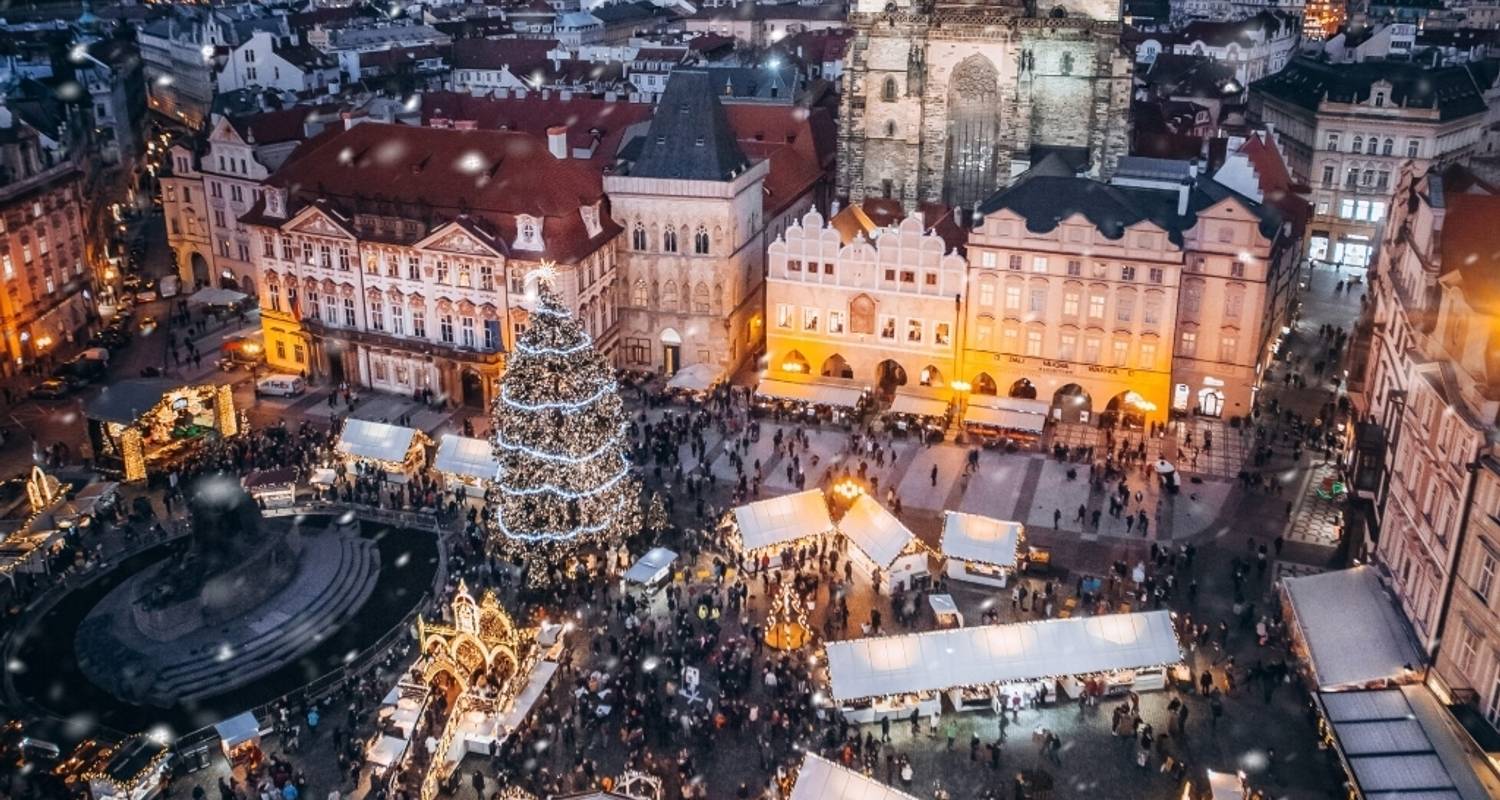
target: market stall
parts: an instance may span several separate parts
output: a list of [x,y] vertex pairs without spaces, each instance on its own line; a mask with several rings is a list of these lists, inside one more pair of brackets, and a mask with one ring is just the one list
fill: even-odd
[[948,426],[951,414],[951,406],[946,400],[898,391],[883,416],[892,431],[898,435],[921,434],[925,440],[931,438],[941,439]]
[[1322,739],[1337,755],[1346,775],[1349,800],[1385,800],[1389,798],[1417,798],[1437,800],[1491,800],[1500,796],[1500,777],[1488,758],[1458,726],[1433,692],[1426,685],[1407,685],[1390,688],[1315,693]]
[[1419,679],[1424,660],[1409,624],[1382,584],[1373,566],[1364,566],[1281,580],[1281,585],[1292,648],[1304,665],[1304,675],[1316,690],[1331,690],[1365,688],[1393,682],[1411,682]]
[[434,461],[435,468],[443,475],[446,487],[451,490],[461,486],[470,497],[482,497],[489,483],[494,481],[499,471],[499,463],[494,454],[493,446],[489,440],[446,434],[441,437]]
[[940,545],[946,574],[952,579],[1005,588],[1011,575],[1017,569],[1018,554],[1025,545],[1024,526],[1018,522],[1004,521],[980,515],[951,511],[946,511]]
[[852,722],[869,722],[884,716],[907,719],[914,709],[923,717],[938,711],[937,693],[960,689],[959,708],[997,708],[1016,694],[1032,691],[1038,682],[1054,683],[1070,696],[1076,697],[1084,685],[1079,677],[1098,677],[1108,692],[1165,688],[1166,668],[1182,660],[1170,613],[1165,610],[1081,618],[971,627],[837,642],[826,645],[831,696]]
[[865,390],[844,385],[762,378],[756,386],[753,410],[759,413],[777,413],[810,422],[827,422],[840,423],[849,419],[851,413],[857,411],[865,401]]
[[170,771],[170,749],[164,744],[147,735],[136,735],[122,742],[102,768],[85,775],[93,800],[148,800],[158,795],[163,787],[163,778]]
[[236,308],[248,299],[248,295],[238,291],[216,287],[204,287],[193,294],[186,300],[190,306],[200,306],[213,308],[230,309]]
[[860,573],[873,581],[881,593],[890,594],[898,587],[904,590],[918,588],[929,580],[928,549],[903,523],[868,494],[860,494],[837,524],[837,529],[843,536],[845,556],[850,559]]
[[1048,403],[1042,401],[984,395],[977,395],[970,398],[963,417],[965,430],[988,445],[1011,446],[1018,448],[1038,448],[1050,407]]
[[665,389],[668,394],[675,397],[700,398],[710,392],[723,379],[723,370],[717,366],[706,363],[698,363],[680,369],[667,380]]
[[353,418],[346,420],[334,451],[352,461],[369,463],[384,473],[386,480],[396,483],[405,483],[422,465],[425,459],[425,447],[430,441],[426,435],[412,428]]
[[219,737],[222,751],[232,768],[243,766],[252,769],[261,761],[263,754],[260,747],[261,737],[260,725],[253,713],[247,711],[218,723],[214,727]]
[[817,490],[809,490],[758,501],[736,507],[726,520],[733,527],[729,534],[730,544],[752,560],[763,554],[775,558],[781,549],[806,539],[827,535],[834,531],[827,504],[821,492]]
[[92,525],[95,519],[112,515],[119,504],[119,484],[111,481],[99,481],[88,485],[72,497],[59,504],[52,513],[52,520],[57,523],[71,523],[74,527],[86,529]]
[[235,406],[232,386],[212,384],[184,385],[168,379],[119,380],[108,385],[84,406],[90,441],[97,462],[104,471],[123,475],[126,481],[143,480],[149,472],[167,472],[184,462],[209,438],[235,436],[239,430],[239,417]]
[[624,577],[627,583],[640,584],[649,589],[657,588],[666,582],[671,575],[672,567],[679,554],[664,547],[657,547],[647,552],[626,571]]
[[811,752],[806,752],[802,765],[797,770],[795,783],[789,796],[789,800],[917,800],[913,796],[821,757]]
[[954,628],[963,627],[965,620],[963,615],[959,610],[953,597],[949,594],[929,594],[928,599],[929,605],[934,615],[937,628]]
[[290,467],[251,471],[243,478],[242,483],[245,489],[262,508],[282,508],[294,505],[296,498],[296,470]]

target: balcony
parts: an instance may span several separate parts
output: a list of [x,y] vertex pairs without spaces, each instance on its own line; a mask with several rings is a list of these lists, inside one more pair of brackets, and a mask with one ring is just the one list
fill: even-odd
[[325,338],[372,347],[384,348],[434,358],[444,358],[477,365],[504,364],[505,352],[499,348],[488,352],[459,346],[435,343],[428,340],[390,334],[382,332],[360,330],[328,325],[317,319],[305,318],[300,323],[309,332]]

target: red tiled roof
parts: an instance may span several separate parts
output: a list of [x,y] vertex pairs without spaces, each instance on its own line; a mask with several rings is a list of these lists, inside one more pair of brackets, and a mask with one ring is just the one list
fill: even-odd
[[778,213],[808,190],[819,180],[832,172],[836,143],[833,122],[825,110],[790,106],[730,103],[725,105],[729,122],[743,151],[753,160],[770,158],[770,170],[765,181],[766,198],[765,209],[767,219]]
[[[545,139],[515,131],[440,129],[367,122],[303,145],[266,183],[287,189],[291,215],[317,200],[350,216],[362,212],[403,216],[402,210],[419,209],[434,218],[430,229],[465,215],[506,242],[515,240],[517,215],[543,217],[544,252],[517,251],[516,256],[576,263],[610,240],[619,230],[604,206],[601,210],[601,233],[589,238],[579,209],[604,200],[601,174],[587,163],[557,159],[548,152]],[[279,223],[264,217],[259,203],[243,218],[254,225]]]
[[433,119],[472,121],[478,128],[491,130],[504,129],[521,131],[544,138],[549,127],[567,125],[569,149],[586,148],[592,146],[595,129],[601,138],[591,161],[601,168],[613,160],[627,127],[650,118],[652,107],[647,104],[579,97],[563,100],[560,93],[553,93],[545,100],[538,92],[531,92],[524,98],[481,98],[466,93],[444,92],[428,92],[423,97],[422,115],[424,124],[431,124]]
[[1280,151],[1269,138],[1269,133],[1253,132],[1240,150],[1248,158],[1255,170],[1264,201],[1279,210],[1285,219],[1293,224],[1294,236],[1299,237],[1310,215],[1307,200],[1298,194],[1306,191],[1305,187],[1299,186],[1291,174]]
[[421,45],[414,47],[400,47],[374,52],[360,54],[359,61],[361,70],[373,68],[392,68],[409,63],[443,57],[446,53],[446,49],[435,45]]
[[280,110],[230,117],[228,121],[242,137],[259,145],[296,141],[306,138],[305,125],[310,119],[321,119],[326,122],[337,119],[340,106],[333,104],[297,106]]

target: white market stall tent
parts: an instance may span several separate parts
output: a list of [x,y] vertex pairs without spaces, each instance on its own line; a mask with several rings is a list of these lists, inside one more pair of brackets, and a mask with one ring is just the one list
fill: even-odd
[[424,444],[428,438],[413,428],[353,418],[348,418],[341,432],[335,450],[338,454],[354,459],[376,462],[392,480],[404,480],[422,461]]
[[1000,436],[1019,444],[1035,444],[1043,431],[1049,414],[1050,405],[1043,401],[980,395],[971,396],[963,417],[965,428],[975,433]]
[[914,796],[893,788],[812,753],[808,751],[798,772],[789,800],[917,800]]
[[487,483],[496,479],[499,469],[499,463],[494,454],[492,445],[489,440],[446,434],[441,437],[434,461],[435,468],[454,484],[463,486],[470,496],[483,496]]
[[845,547],[846,554],[864,575],[871,576],[878,569],[882,576],[878,589],[888,595],[898,586],[910,590],[915,579],[929,575],[928,550],[904,524],[870,495],[861,494],[837,524],[838,530],[853,547]]
[[733,520],[737,527],[739,549],[747,554],[788,545],[800,540],[829,534],[835,529],[822,491],[814,489],[767,499],[739,506],[733,510]]
[[1412,631],[1372,567],[1363,566],[1282,580],[1295,652],[1304,659],[1315,687],[1321,690],[1361,688],[1389,681],[1412,681],[1424,661]]
[[720,382],[723,376],[723,371],[720,367],[706,363],[698,363],[680,369],[666,382],[666,389],[673,390],[696,393],[707,392]]
[[[1182,656],[1169,611],[1165,610],[963,628],[828,643],[826,647],[831,697],[842,704],[874,698],[917,697],[953,689],[972,689],[1060,679],[1070,676],[1104,674],[1111,685],[1130,685],[1139,690],[1164,687],[1167,667],[1181,662]],[[911,702],[901,710],[909,717]]]
[[788,381],[766,378],[757,383],[756,393],[770,398],[836,407],[855,408],[865,393],[861,389],[815,383]]
[[946,510],[941,541],[941,553],[945,562],[944,570],[949,578],[1005,588],[1011,574],[1016,570],[1019,551],[1024,542],[1024,527],[1021,523],[1001,520],[981,515]]

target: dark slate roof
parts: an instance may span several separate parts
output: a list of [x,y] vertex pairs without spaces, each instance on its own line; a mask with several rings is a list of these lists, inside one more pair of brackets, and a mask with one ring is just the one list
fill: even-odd
[[652,119],[639,157],[629,169],[629,174],[644,177],[721,181],[730,179],[748,167],[749,161],[739,146],[724,109],[719,100],[709,73],[699,69],[679,69],[672,72]]
[[1379,61],[1333,64],[1297,57],[1280,72],[1252,83],[1252,91],[1272,96],[1314,111],[1325,97],[1330,101],[1343,103],[1364,102],[1369,98],[1374,83],[1384,80],[1392,85],[1392,104],[1410,108],[1438,108],[1444,121],[1486,112],[1483,90],[1493,78],[1493,67],[1483,64],[1467,64],[1433,69],[1409,62]]
[[181,381],[160,378],[156,379],[133,379],[116,381],[106,387],[85,405],[85,416],[90,419],[127,424],[132,422],[159,403],[167,393],[184,385]]

